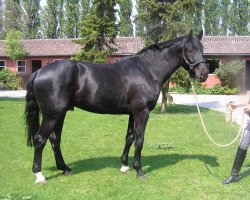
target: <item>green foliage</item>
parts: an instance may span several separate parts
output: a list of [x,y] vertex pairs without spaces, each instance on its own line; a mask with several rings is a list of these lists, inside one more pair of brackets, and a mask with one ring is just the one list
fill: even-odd
[[80,20],[80,4],[79,0],[65,0],[65,9],[66,13],[65,26],[65,34],[67,38],[77,38],[79,35],[78,24]]
[[205,94],[222,95],[234,95],[239,93],[240,92],[239,88],[232,88],[232,89],[227,86],[223,86],[219,85],[218,84],[211,88],[207,88],[197,81],[195,81],[194,84],[195,90],[197,94]]
[[[47,5],[44,6],[42,10],[41,21],[41,22],[43,25],[42,32],[42,36],[45,38],[49,38],[53,39],[54,38],[58,38],[60,35],[60,30],[64,28],[62,23],[60,23],[62,19],[61,12],[63,8],[63,6],[60,1],[61,0],[47,0]],[[59,26],[60,24],[60,28]]]
[[221,81],[221,85],[223,86],[227,86],[232,89],[236,87],[239,87],[240,75],[244,67],[244,61],[234,60],[236,61],[231,61],[227,63],[220,65],[221,66],[217,69],[216,69],[214,73],[216,74]]
[[189,90],[191,86],[191,84],[188,72],[184,69],[182,68],[180,68],[171,76],[170,81],[176,84],[177,87],[181,87],[185,92],[189,92]]
[[219,34],[219,30],[220,16],[221,10],[219,1],[215,0],[206,0],[205,3],[206,1],[205,10],[204,8],[205,16],[205,30],[206,35],[217,35]]
[[[196,94],[216,95],[232,95],[239,94],[240,91],[239,88],[234,88],[232,89],[227,86],[215,85],[215,86],[211,88],[207,88],[197,81],[195,81],[194,84]],[[192,94],[193,92],[190,87],[188,91],[186,88],[185,88],[178,86],[176,86],[169,89],[170,92],[176,92],[181,94],[185,94],[187,93]]]
[[95,0],[92,5],[91,10],[83,19],[80,24],[81,27],[80,32],[81,39],[75,41],[83,46],[83,47],[81,52],[75,55],[73,59],[79,61],[83,61],[101,63],[106,61],[106,56],[112,51],[114,51],[114,47],[110,44],[114,44],[114,39],[118,33],[118,27],[116,23],[115,24],[116,19],[115,15],[117,11],[115,8],[116,4],[116,0],[111,0],[105,1],[103,0],[99,1]]
[[119,4],[120,6],[120,34],[118,35],[123,36],[127,36],[125,37],[133,36],[133,28],[132,23],[130,18],[132,13],[132,0],[120,0]]
[[4,15],[2,17],[3,21],[3,25],[2,30],[4,38],[5,38],[8,33],[12,30],[17,30],[22,31],[23,29],[23,23],[22,16],[23,12],[20,0],[5,0],[4,3],[4,8],[2,13],[0,13]]
[[13,29],[9,31],[7,35],[6,40],[4,44],[4,49],[7,56],[13,60],[17,60],[17,59],[25,57],[26,53],[24,48],[21,43],[21,40],[23,36],[21,32]]
[[3,88],[9,90],[17,90],[21,88],[21,75],[17,73],[14,73],[8,70],[4,69],[0,70],[0,82],[4,83],[3,84]]
[[23,4],[23,8],[24,12],[23,11],[24,25],[23,30],[24,38],[34,39],[40,37],[39,29],[41,24],[40,23],[40,12],[39,12],[41,8],[40,7],[40,0],[22,0]]

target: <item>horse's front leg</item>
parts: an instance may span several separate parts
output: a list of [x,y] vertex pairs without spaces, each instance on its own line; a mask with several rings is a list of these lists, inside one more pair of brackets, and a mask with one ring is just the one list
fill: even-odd
[[123,173],[127,172],[129,170],[128,161],[128,157],[130,148],[133,142],[135,137],[134,124],[133,116],[130,113],[129,118],[129,120],[128,125],[126,138],[124,150],[122,154],[121,159],[122,166],[120,170]]
[[135,146],[135,151],[134,156],[133,167],[137,172],[137,177],[141,179],[147,179],[147,177],[141,166],[141,151],[143,147],[144,138],[144,134],[146,126],[149,116],[149,111],[146,107],[145,109],[134,115],[134,120],[135,138],[134,144]]

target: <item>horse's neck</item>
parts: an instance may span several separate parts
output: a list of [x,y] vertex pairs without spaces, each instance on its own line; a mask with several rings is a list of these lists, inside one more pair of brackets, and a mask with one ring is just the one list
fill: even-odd
[[147,63],[149,64],[149,68],[150,72],[155,79],[157,79],[158,83],[161,85],[163,85],[170,77],[180,66],[181,65],[180,56],[181,49],[174,47],[170,47],[157,54],[156,53],[152,53],[152,54],[147,56]]

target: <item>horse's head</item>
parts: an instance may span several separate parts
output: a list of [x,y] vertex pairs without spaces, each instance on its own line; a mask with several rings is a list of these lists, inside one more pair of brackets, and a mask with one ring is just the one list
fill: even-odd
[[205,59],[204,61],[203,54],[203,46],[201,42],[200,41],[202,37],[203,33],[203,31],[200,32],[197,36],[198,37],[193,36],[193,31],[191,30],[187,37],[184,38],[183,43],[183,48],[181,53],[182,61],[183,59],[182,65],[189,73],[191,77],[195,78],[199,81],[202,82],[206,81],[209,72],[206,66]]

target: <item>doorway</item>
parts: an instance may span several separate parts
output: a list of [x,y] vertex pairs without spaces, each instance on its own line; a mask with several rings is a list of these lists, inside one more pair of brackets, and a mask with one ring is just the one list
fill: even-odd
[[32,60],[32,73],[38,70],[42,67],[42,61],[40,60]]
[[245,76],[245,89],[246,91],[250,91],[250,60],[246,60]]

